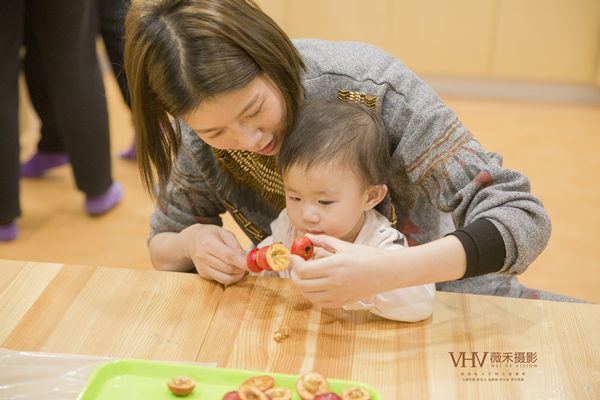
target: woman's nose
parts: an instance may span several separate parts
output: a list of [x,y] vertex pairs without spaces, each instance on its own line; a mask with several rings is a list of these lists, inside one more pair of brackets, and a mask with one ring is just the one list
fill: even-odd
[[254,126],[246,125],[239,125],[237,132],[237,141],[240,148],[244,150],[251,151],[255,151],[260,150],[261,141],[262,137],[262,130]]

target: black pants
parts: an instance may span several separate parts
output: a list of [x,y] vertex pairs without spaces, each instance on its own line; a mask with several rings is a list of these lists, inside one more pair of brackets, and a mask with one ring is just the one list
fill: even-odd
[[[43,152],[50,153],[66,153],[65,146],[57,128],[53,112],[49,103],[50,97],[48,91],[48,87],[43,69],[40,51],[31,24],[25,24],[25,45],[27,49],[24,62],[25,76],[31,99],[35,110],[40,118],[42,125],[40,141],[38,143],[38,149]],[[124,42],[124,20],[130,5],[130,0],[97,0],[97,13],[99,28],[111,66],[123,97],[128,106],[130,105],[128,89],[124,68],[123,54]]]
[[57,2],[33,0],[0,1],[0,52],[2,59],[0,70],[0,221],[11,221],[20,215],[19,198],[19,176],[18,79],[20,64],[19,52],[24,42],[24,26],[27,25],[27,42],[37,55],[42,73],[39,79],[47,92],[47,102],[39,110],[41,114],[50,114],[71,161],[77,187],[89,196],[96,196],[106,192],[112,183],[108,121],[108,114],[102,76],[96,54],[95,40],[98,29],[97,21],[96,0],[63,0]]
[[126,15],[131,3],[130,0],[97,0],[98,4],[99,27],[109,60],[122,95],[125,102],[130,108],[130,101],[128,87],[124,67],[124,22]]

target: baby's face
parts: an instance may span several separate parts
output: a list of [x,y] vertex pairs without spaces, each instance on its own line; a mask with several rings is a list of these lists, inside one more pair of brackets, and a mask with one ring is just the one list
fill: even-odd
[[312,166],[308,171],[303,167],[291,166],[283,177],[286,194],[286,201],[287,213],[293,225],[302,233],[325,234],[347,241],[353,242],[362,227],[364,220],[364,212],[372,207],[368,205],[368,186],[355,174],[347,168],[330,161],[330,163]]

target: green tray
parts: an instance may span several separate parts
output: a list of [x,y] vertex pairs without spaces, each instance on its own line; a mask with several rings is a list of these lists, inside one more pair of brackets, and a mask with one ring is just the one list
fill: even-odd
[[[291,388],[294,393],[293,400],[301,400],[294,388],[298,375],[271,373],[223,368],[139,360],[116,360],[102,364],[94,371],[77,399],[79,400],[104,399],[116,400],[123,399],[131,400],[174,399],[200,399],[221,400],[225,393],[236,390],[245,380],[253,376],[268,375],[273,377],[275,381],[275,386]],[[166,383],[170,378],[182,375],[186,375],[194,378],[197,382],[195,389],[191,394],[185,397],[177,397],[170,392]],[[343,388],[350,386],[359,386],[371,391],[371,400],[382,400],[381,396],[374,388],[362,383],[336,379],[328,379],[330,390],[339,394]]]

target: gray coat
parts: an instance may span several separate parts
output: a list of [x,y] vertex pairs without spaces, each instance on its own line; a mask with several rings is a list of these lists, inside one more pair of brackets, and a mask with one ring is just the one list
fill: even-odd
[[[302,56],[307,68],[303,81],[307,101],[318,99],[360,101],[380,111],[391,142],[392,165],[381,167],[391,169],[390,195],[377,209],[388,216],[413,244],[424,243],[440,237],[440,212],[451,213],[455,225],[458,229],[482,217],[491,220],[500,232],[505,244],[506,258],[500,273],[515,274],[523,272],[545,247],[550,236],[551,224],[540,200],[531,193],[528,179],[519,172],[502,168],[499,155],[485,151],[476,139],[432,90],[396,58],[372,46],[359,43],[299,39],[293,41]],[[221,224],[220,214],[228,211],[256,244],[270,233],[269,223],[277,217],[282,207],[281,179],[268,162],[240,152],[234,154],[216,153],[197,136],[181,119],[182,146],[174,165],[164,204],[158,204],[151,218],[151,236],[164,231],[177,232],[194,223]],[[248,168],[256,174],[248,174]]]

